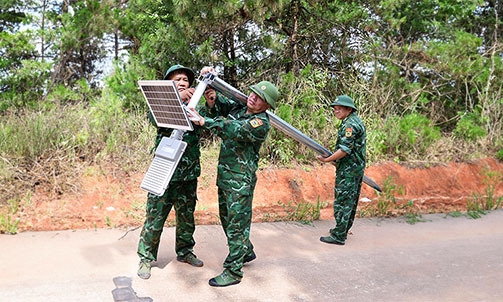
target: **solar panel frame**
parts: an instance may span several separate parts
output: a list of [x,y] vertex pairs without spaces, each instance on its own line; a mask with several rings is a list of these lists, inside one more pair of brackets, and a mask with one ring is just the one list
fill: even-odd
[[193,131],[194,128],[192,123],[189,118],[177,89],[174,81],[170,80],[139,80],[138,83],[141,91],[146,100],[152,114],[158,127]]

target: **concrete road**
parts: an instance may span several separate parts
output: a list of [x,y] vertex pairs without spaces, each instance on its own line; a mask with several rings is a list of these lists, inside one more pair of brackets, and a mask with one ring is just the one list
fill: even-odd
[[391,219],[357,219],[346,245],[339,246],[320,243],[319,237],[326,234],[333,225],[333,221],[317,221],[310,225],[295,223],[257,223],[252,225],[252,238],[258,258],[244,267],[244,278],[240,284],[224,288],[212,288],[207,281],[222,271],[222,263],[227,253],[225,238],[220,226],[198,226],[195,235],[197,243],[195,252],[205,263],[204,267],[197,268],[176,261],[174,250],[174,228],[166,228],[163,234],[159,260],[155,263],[150,280],[143,280],[136,276],[138,260],[136,253],[139,229],[133,231],[110,229],[21,233],[17,235],[0,235],[0,301],[47,302],[108,301],[336,301],[503,301],[503,210],[497,210],[476,220],[463,217],[454,218],[443,215],[423,215],[425,221],[410,225],[403,218]]

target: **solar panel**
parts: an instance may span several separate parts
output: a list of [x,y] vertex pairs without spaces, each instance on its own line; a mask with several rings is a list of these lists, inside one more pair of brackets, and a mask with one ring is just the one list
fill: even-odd
[[168,80],[139,80],[138,83],[141,90],[146,100],[158,127],[193,131],[193,127],[191,122],[188,117],[174,81]]

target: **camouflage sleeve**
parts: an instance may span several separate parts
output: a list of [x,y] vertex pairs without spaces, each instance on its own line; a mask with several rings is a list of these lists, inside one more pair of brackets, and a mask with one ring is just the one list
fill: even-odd
[[[215,103],[215,107],[211,108],[205,102],[204,106],[201,106],[197,107],[199,114],[204,117],[211,117],[213,118],[219,115],[219,112],[218,107]],[[217,94],[217,99],[218,97],[218,92]]]
[[209,106],[205,105],[198,108],[198,110],[199,114],[203,117],[216,117],[217,115],[217,111],[215,107],[211,108]]
[[266,119],[258,117],[253,117],[249,119],[239,120],[233,120],[232,118],[226,119],[219,117],[218,118],[205,120],[205,127],[211,130],[214,134],[223,139],[230,139],[243,142],[261,142],[266,139],[270,126],[269,122]]
[[246,104],[241,102],[230,99],[224,96],[217,91],[216,94],[215,106],[214,109],[216,113],[213,117],[219,116],[223,117],[227,117],[230,111],[236,108],[237,107],[246,107]]
[[355,148],[355,145],[357,141],[362,134],[363,129],[358,123],[354,122],[350,119],[342,124],[339,132],[339,149],[340,149],[348,154],[352,154]]

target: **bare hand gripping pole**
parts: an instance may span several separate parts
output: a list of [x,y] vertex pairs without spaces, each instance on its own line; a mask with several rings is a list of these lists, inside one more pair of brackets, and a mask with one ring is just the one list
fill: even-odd
[[[286,122],[270,111],[265,111],[268,115],[272,126],[281,131],[292,138],[305,145],[322,156],[327,157],[333,153],[291,125]],[[213,77],[210,81],[206,81],[209,85],[227,97],[232,99],[246,103],[247,99],[247,96],[213,74],[209,73],[202,76],[205,78]],[[363,178],[363,182],[380,192],[383,192],[378,185],[370,178],[364,175]]]

